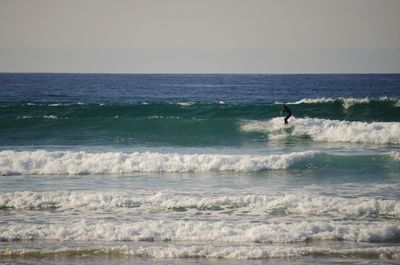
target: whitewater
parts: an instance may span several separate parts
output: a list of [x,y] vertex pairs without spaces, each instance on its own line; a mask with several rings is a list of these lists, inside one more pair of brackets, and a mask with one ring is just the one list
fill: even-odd
[[137,152],[131,153],[112,152],[102,153],[73,152],[69,151],[65,152],[51,152],[43,150],[25,151],[20,152],[10,151],[0,151],[0,175],[30,174],[35,175],[39,174],[44,175],[65,174],[69,175],[84,174],[119,174],[139,172],[187,172],[218,171],[256,171],[268,169],[285,169],[297,162],[310,159],[319,152],[314,151],[296,152],[287,154],[273,155],[235,155],[213,154],[203,154],[155,153],[147,152],[141,153]]
[[293,117],[289,126],[282,128],[282,118],[275,118],[265,121],[249,121],[243,122],[242,130],[252,132],[264,132],[271,136],[274,139],[280,139],[285,138],[289,135],[298,137],[303,136],[309,136],[313,141],[328,142],[370,143],[373,144],[400,144],[400,122],[370,122],[348,121],[332,120],[313,118],[297,118]]
[[[397,264],[400,260],[400,75],[178,75],[84,74],[30,74],[0,73],[0,263],[43,264],[219,264],[231,265],[245,262],[251,264]],[[287,104],[293,113],[286,127],[280,114],[281,104]]]

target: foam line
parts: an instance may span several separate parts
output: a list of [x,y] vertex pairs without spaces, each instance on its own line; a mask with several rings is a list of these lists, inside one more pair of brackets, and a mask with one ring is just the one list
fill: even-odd
[[77,241],[163,241],[227,242],[248,243],[297,242],[306,242],[316,240],[370,242],[385,242],[398,241],[400,237],[400,222],[396,221],[386,221],[374,222],[358,220],[354,221],[306,221],[259,223],[237,222],[220,221],[214,222],[204,221],[146,220],[139,222],[130,221],[125,223],[106,221],[84,221],[73,223],[37,224],[28,223],[18,224],[0,224],[0,241],[36,240]]
[[132,246],[124,245],[114,247],[106,246],[82,247],[77,247],[34,249],[15,249],[9,248],[0,250],[0,257],[17,257],[66,255],[71,256],[84,256],[117,255],[130,256],[144,258],[212,258],[239,259],[257,259],[280,258],[291,258],[305,256],[329,256],[352,257],[384,258],[397,260],[400,259],[400,247],[392,246],[373,247],[337,248],[308,246],[304,247],[288,246],[262,246],[258,245],[252,246],[231,246],[209,245],[176,246],[172,245],[166,246]]
[[216,208],[233,210],[238,209],[254,210],[266,212],[272,212],[279,209],[286,214],[296,214],[321,215],[332,214],[350,216],[385,216],[400,217],[400,201],[367,197],[349,198],[326,196],[315,194],[301,193],[269,195],[232,195],[182,194],[162,192],[146,194],[134,194],[126,192],[30,192],[26,191],[0,194],[0,208],[23,209],[27,210],[46,209],[56,209],[64,210],[81,208],[98,210],[105,209],[129,209],[139,207],[143,209],[148,208],[168,209],[185,208],[190,210],[203,211],[211,210]]
[[70,175],[83,174],[120,174],[138,172],[193,172],[216,171],[235,171],[239,172],[264,170],[269,169],[285,169],[298,162],[310,160],[320,152],[314,151],[295,152],[286,154],[274,155],[239,155],[217,154],[182,154],[176,153],[140,152],[129,153],[115,152],[91,153],[82,151],[78,152],[66,151],[48,151],[44,150],[30,151],[9,151],[0,151],[0,175],[7,175],[24,174],[41,175],[66,174]]
[[[34,118],[38,119],[36,118],[51,119],[58,119],[60,118],[54,115],[50,115],[38,116],[24,115],[22,116],[17,116],[17,119],[30,119]],[[67,119],[66,117],[65,119]]]
[[268,133],[269,139],[280,139],[285,138],[290,135],[295,136],[309,136],[313,141],[328,142],[340,142],[361,143],[384,144],[400,144],[400,122],[373,122],[369,123],[365,122],[332,120],[312,118],[298,118],[292,117],[289,122],[289,126],[284,126],[283,118],[278,117],[265,121],[245,121],[241,126],[241,130],[249,132],[261,132]]
[[394,152],[394,151],[390,153],[390,156],[395,160],[400,160],[400,152]]
[[367,97],[365,98],[342,98],[344,97],[336,98],[329,98],[324,97],[320,98],[307,98],[292,102],[286,103],[289,104],[310,104],[329,103],[333,103],[337,102],[341,103],[344,108],[347,109],[357,104],[367,104],[374,101],[379,102],[393,102],[395,107],[399,107],[400,101],[400,100],[390,98],[386,97],[383,97],[375,99],[373,98],[371,99]]

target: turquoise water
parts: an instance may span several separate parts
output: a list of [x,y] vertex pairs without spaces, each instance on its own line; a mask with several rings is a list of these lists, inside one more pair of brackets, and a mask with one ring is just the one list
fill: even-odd
[[[240,264],[244,262],[252,264],[397,264],[400,256],[400,75],[118,75],[86,74],[0,74],[0,261],[7,264],[159,264]],[[280,110],[283,102],[294,112],[288,126],[284,125]]]
[[[226,103],[222,101],[218,103],[184,102],[162,103],[113,104],[99,103],[36,103],[28,102],[3,105],[0,109],[2,127],[0,145],[84,145],[157,146],[161,145],[170,146],[237,146],[250,145],[256,141],[255,145],[266,144],[268,140],[264,131],[253,133],[242,130],[241,125],[246,122],[267,120],[279,116],[281,104],[275,103]],[[400,109],[398,100],[382,98],[384,99],[358,99],[360,103],[341,100],[315,103],[298,103],[289,105],[297,118],[305,118],[310,117],[322,119],[372,122],[376,121],[385,122],[400,122]]]

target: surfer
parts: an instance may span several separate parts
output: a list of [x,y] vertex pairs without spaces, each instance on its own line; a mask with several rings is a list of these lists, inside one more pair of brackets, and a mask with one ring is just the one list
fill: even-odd
[[292,112],[291,111],[284,103],[282,106],[281,112],[281,116],[283,113],[287,113],[286,117],[284,119],[285,125],[289,124],[288,123],[288,119],[292,116]]

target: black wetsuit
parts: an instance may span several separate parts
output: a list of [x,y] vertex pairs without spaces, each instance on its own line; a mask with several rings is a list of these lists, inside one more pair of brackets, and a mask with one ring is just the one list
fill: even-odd
[[282,107],[281,114],[286,113],[287,113],[287,115],[284,119],[285,125],[289,124],[288,123],[288,119],[292,116],[292,113],[290,109],[284,104],[283,106],[282,104]]

